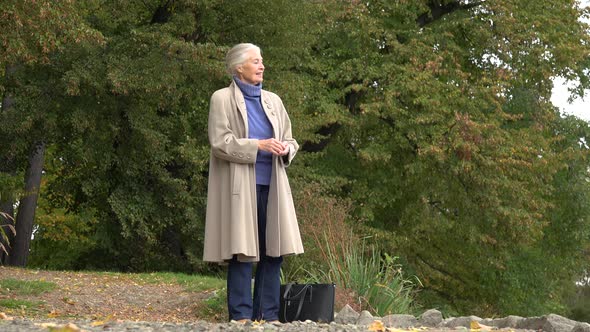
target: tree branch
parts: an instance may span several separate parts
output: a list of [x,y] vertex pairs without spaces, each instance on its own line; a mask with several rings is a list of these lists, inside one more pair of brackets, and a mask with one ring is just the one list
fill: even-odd
[[317,133],[327,138],[323,139],[316,143],[312,142],[305,142],[302,147],[302,151],[311,152],[318,152],[323,150],[331,140],[333,136],[342,126],[338,123],[332,123],[327,125],[320,128]]
[[417,24],[421,27],[423,27],[443,17],[443,16],[459,10],[468,10],[475,7],[480,5],[485,2],[483,0],[469,3],[463,4],[459,1],[452,2],[445,4],[441,4],[437,1],[433,2],[429,4],[430,11],[422,14],[416,19]]
[[163,4],[159,6],[158,6],[152,17],[150,24],[161,23],[166,23],[169,19],[171,15],[171,13],[170,8],[174,1],[175,0],[168,0]]

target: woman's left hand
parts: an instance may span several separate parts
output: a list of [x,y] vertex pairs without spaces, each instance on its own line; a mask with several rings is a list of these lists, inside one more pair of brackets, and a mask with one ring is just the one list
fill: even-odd
[[279,154],[280,156],[284,156],[288,154],[290,149],[290,148],[289,144],[285,142],[281,142],[282,146],[283,144],[283,149]]

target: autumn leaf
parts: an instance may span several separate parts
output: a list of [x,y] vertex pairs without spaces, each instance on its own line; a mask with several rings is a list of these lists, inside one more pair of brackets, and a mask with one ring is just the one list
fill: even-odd
[[382,321],[378,320],[374,320],[369,326],[368,331],[385,331],[385,327]]
[[13,320],[13,317],[11,317],[7,315],[3,312],[0,312],[0,320]]
[[61,314],[57,311],[52,311],[48,313],[47,316],[49,318],[55,318],[59,316]]

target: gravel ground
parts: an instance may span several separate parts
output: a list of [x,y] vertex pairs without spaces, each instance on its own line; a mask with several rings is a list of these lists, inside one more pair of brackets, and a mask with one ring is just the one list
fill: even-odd
[[[349,331],[369,331],[369,326],[359,326],[347,324],[338,324],[333,322],[329,324],[320,324],[313,322],[297,322],[286,324],[274,323],[276,324],[266,323],[262,324],[252,323],[248,323],[244,325],[235,322],[227,323],[210,323],[203,321],[198,321],[191,323],[178,324],[170,323],[114,321],[98,325],[88,320],[65,321],[63,320],[33,320],[15,319],[13,320],[0,320],[0,331],[5,332],[38,331],[72,332],[83,331],[100,331],[125,332],[136,331],[140,332],[159,331],[176,331],[180,332],[197,331],[277,331],[293,332],[306,331],[306,332],[321,331],[340,332]],[[437,328],[421,329],[419,330],[434,332],[445,332],[454,331],[465,332],[469,331],[466,327],[453,328],[455,329],[443,328]],[[524,332],[528,330],[504,329],[496,331],[500,331]],[[404,331],[397,329],[387,329],[384,331]]]
[[61,331],[107,331],[120,332],[139,331],[143,332],[154,331],[175,331],[179,332],[196,331],[366,331],[367,327],[360,327],[352,325],[333,324],[319,324],[312,322],[300,322],[285,324],[274,324],[266,323],[262,324],[250,323],[243,325],[235,322],[229,323],[210,323],[203,321],[198,321],[193,323],[175,324],[171,323],[115,321],[93,326],[91,321],[73,321],[73,322],[54,320],[45,320],[41,321],[31,320],[15,319],[11,321],[0,321],[0,331],[12,332],[31,331],[46,331],[55,329]]

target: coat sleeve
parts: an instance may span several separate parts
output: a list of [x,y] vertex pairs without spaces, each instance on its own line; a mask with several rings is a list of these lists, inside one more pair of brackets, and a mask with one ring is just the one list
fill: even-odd
[[279,115],[281,119],[281,124],[283,127],[281,141],[289,143],[289,153],[281,158],[280,158],[284,166],[284,167],[288,167],[295,156],[299,148],[297,141],[292,137],[292,133],[291,122],[289,117],[282,102],[278,96],[277,97],[280,106],[279,111]]
[[228,116],[228,112],[232,112],[229,100],[220,93],[216,92],[211,96],[208,124],[208,134],[213,156],[235,163],[255,163],[258,150],[258,139],[239,138],[232,129],[230,123]]

